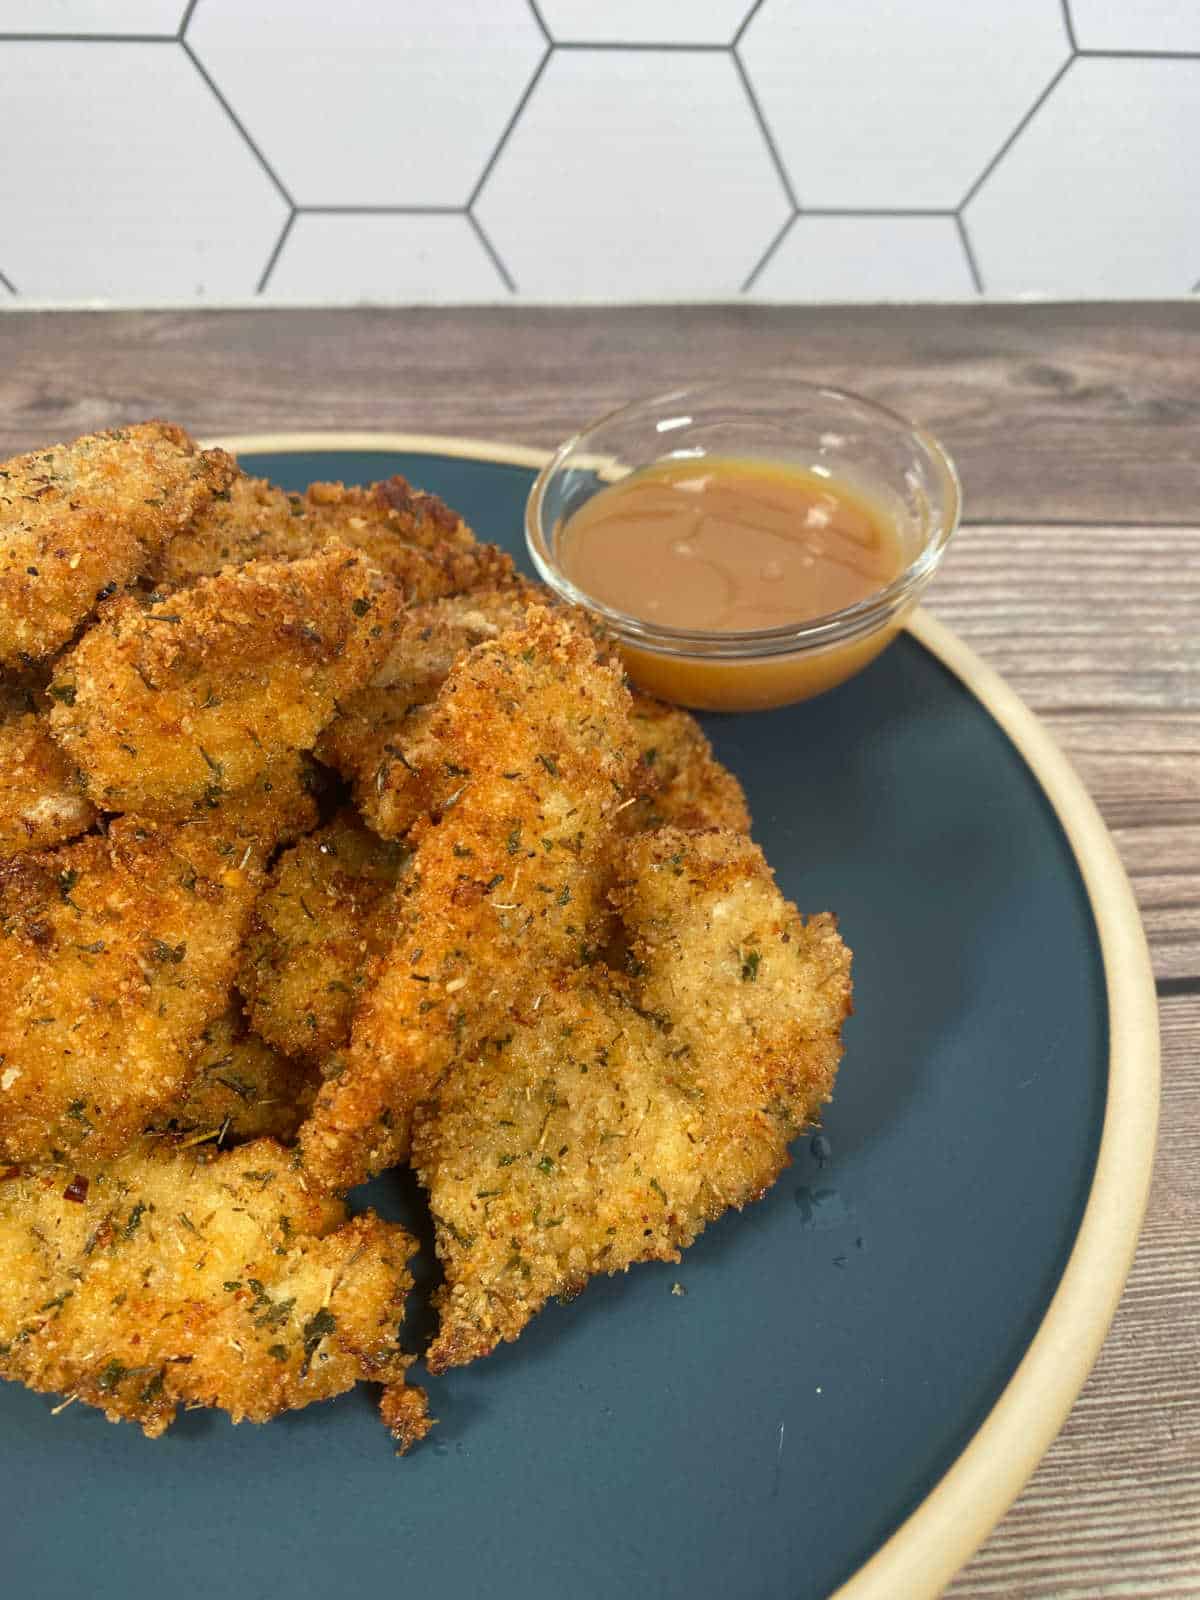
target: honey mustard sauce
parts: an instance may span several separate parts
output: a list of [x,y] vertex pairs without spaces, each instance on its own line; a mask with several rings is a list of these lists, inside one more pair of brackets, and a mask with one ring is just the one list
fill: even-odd
[[[567,577],[587,595],[650,625],[718,634],[773,629],[811,622],[874,596],[900,575],[908,561],[895,521],[853,487],[818,472],[760,460],[705,456],[665,460],[629,475],[595,494],[561,527],[557,556]],[[890,641],[902,620],[898,617],[878,632],[818,650],[730,657],[668,654],[621,644],[631,677],[654,692],[687,705],[720,709],[775,705],[815,694],[854,673]]]

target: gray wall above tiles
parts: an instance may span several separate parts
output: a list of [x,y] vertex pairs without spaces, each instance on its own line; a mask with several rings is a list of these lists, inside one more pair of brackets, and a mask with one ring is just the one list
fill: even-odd
[[7,0],[0,3],[0,301],[384,303],[655,300],[930,300],[1177,296],[1200,288],[1200,0],[338,0]]

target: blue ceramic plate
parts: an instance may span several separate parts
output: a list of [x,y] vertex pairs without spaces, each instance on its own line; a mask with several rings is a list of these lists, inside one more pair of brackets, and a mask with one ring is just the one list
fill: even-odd
[[[803,910],[834,909],[855,955],[856,1006],[836,1095],[821,1136],[797,1143],[791,1168],[764,1202],[713,1227],[677,1266],[644,1265],[545,1312],[513,1347],[428,1385],[439,1427],[408,1459],[396,1460],[367,1389],[259,1429],[191,1412],[157,1444],[80,1406],[52,1419],[49,1400],[7,1385],[0,1396],[4,1582],[13,1595],[285,1599],[396,1593],[520,1600],[650,1595],[688,1600],[932,1594],[988,1532],[1058,1427],[1100,1344],[1132,1251],[1153,1150],[1157,1039],[1144,945],[1128,891],[1099,818],[1033,718],[957,641],[922,620],[861,676],[821,699],[781,711],[704,720],[718,754],[744,781],[760,840],[784,890]],[[325,440],[240,442],[244,466],[296,489],[319,477],[363,482],[399,471],[452,503],[481,534],[523,555],[522,514],[535,463],[532,453],[443,441]],[[394,1175],[363,1191],[374,1205],[429,1235],[413,1185]]]

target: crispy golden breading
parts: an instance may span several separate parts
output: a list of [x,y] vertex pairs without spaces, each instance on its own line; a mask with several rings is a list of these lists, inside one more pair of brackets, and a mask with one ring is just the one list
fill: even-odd
[[396,939],[394,895],[409,854],[402,846],[384,841],[364,827],[352,810],[348,810],[280,856],[257,903],[241,959],[238,982],[254,1029],[278,1049],[293,1055],[323,1055],[347,1043],[351,1020],[371,963]]
[[529,605],[545,600],[548,590],[519,578],[506,588],[480,591],[409,608],[401,617],[395,642],[370,685],[339,705],[339,710],[319,739],[315,754],[353,784],[355,803],[371,827],[384,838],[399,838],[430,805],[439,757],[438,741],[431,733],[432,703],[455,663],[475,646],[522,622]]
[[[133,1150],[107,1166],[46,1168],[4,1175],[0,1185],[0,1376],[101,1408],[110,1421],[134,1420],[150,1438],[163,1434],[179,1406],[218,1406],[237,1420],[261,1421],[346,1391],[362,1379],[401,1387],[410,1360],[397,1345],[397,1328],[411,1281],[406,1265],[417,1244],[404,1230],[368,1212],[347,1221],[344,1206],[320,1197],[280,1145],[266,1139],[208,1159],[197,1151]],[[419,1390],[385,1408],[405,1447],[429,1428]]]
[[640,969],[635,978],[616,978],[600,966],[547,981],[518,1019],[449,1070],[431,1100],[416,1113],[412,1162],[429,1193],[447,1282],[438,1295],[442,1326],[426,1361],[434,1373],[476,1358],[517,1335],[551,1295],[573,1295],[596,1273],[619,1271],[642,1259],[673,1260],[716,1216],[761,1197],[788,1161],[787,1145],[828,1100],[841,1051],[840,1030],[850,1002],[849,955],[828,915],[804,921],[778,891],[759,849],[740,834],[666,829],[630,841],[616,901]]
[[438,775],[439,743],[430,731],[437,691],[436,685],[417,691],[429,697],[413,701],[406,690],[368,686],[350,698],[321,733],[314,751],[315,757],[351,782],[353,801],[366,823],[384,839],[399,840],[431,806]]
[[157,826],[132,817],[115,820],[107,833],[0,863],[0,1057],[0,1161],[52,1159],[56,1152],[86,1151],[90,1160],[116,1154],[163,1109],[177,1103],[189,1081],[201,1032],[226,1006],[242,939],[263,874],[263,851],[213,824]]
[[[186,530],[167,546],[152,572],[155,581],[171,588],[252,561],[282,562],[312,557],[334,541],[359,550],[374,564],[400,582],[410,602],[508,581],[513,571],[511,559],[494,546],[478,544],[466,526],[435,497],[417,494],[398,478],[365,490],[316,483],[303,495],[287,493],[264,480],[238,474],[226,499],[208,502]],[[413,501],[407,514],[389,504],[388,493]]]
[[[521,623],[530,605],[549,606],[555,602],[550,590],[515,574],[510,582],[412,606],[402,616],[392,646],[371,682],[373,686],[398,690],[415,700],[437,690],[466,651]],[[577,614],[571,612],[571,621],[578,622]]]
[[98,623],[60,661],[51,687],[53,735],[84,774],[90,799],[103,808],[170,817],[185,816],[197,805],[249,786],[276,760],[292,751],[310,749],[339,699],[366,683],[387,652],[401,601],[398,590],[358,554],[332,545],[316,557],[287,564],[253,564],[200,581],[166,599],[147,603],[129,595],[108,605]]
[[45,716],[28,713],[0,721],[0,857],[47,847],[85,832],[96,821],[96,812],[82,792],[80,779],[51,736]]
[[153,1131],[186,1135],[195,1140],[207,1134],[220,1148],[258,1137],[270,1137],[285,1143],[293,1142],[301,1122],[310,1114],[319,1076],[311,1064],[281,1055],[248,1028],[237,1005],[232,1005],[200,1034],[200,1051],[193,1065],[194,1075],[183,1100],[155,1117]]
[[231,458],[219,451],[201,452],[182,430],[164,422],[149,422],[82,438],[6,461],[0,468],[0,663],[18,665],[42,658],[65,644],[94,610],[99,599],[134,579],[211,496],[225,492],[236,468]]
[[348,541],[351,534],[377,543],[384,539],[434,550],[446,546],[471,551],[478,542],[462,518],[432,493],[416,490],[399,474],[365,487],[347,486],[340,482],[315,482],[305,491],[305,505],[315,514],[321,516]]
[[751,823],[744,793],[738,779],[715,758],[711,745],[693,715],[635,689],[633,694],[632,727],[639,754],[637,773],[638,802],[621,812],[621,833],[639,832],[668,823],[688,829],[721,827],[748,834]]
[[214,575],[225,567],[244,565],[252,561],[278,562],[312,555],[319,544],[305,515],[301,496],[289,494],[264,480],[237,472],[226,496],[207,502],[184,530],[168,543],[148,572],[153,582],[167,588],[189,584],[201,577]]
[[222,830],[231,838],[253,845],[256,852],[265,857],[279,844],[290,844],[316,827],[319,813],[317,796],[325,780],[320,768],[304,753],[289,751],[271,758],[263,771],[247,786],[233,791],[213,790],[191,807],[190,820]]
[[386,529],[355,529],[351,518],[351,528],[343,540],[340,532],[326,536],[324,548],[336,538],[357,549],[398,584],[410,605],[480,589],[490,589],[511,582],[515,574],[511,556],[492,544],[474,544],[465,548],[453,545],[440,545],[430,548],[398,542]]
[[616,666],[599,664],[591,641],[565,621],[534,607],[522,626],[472,650],[452,672],[439,698],[431,730],[444,749],[433,803],[440,820],[422,822],[414,832],[415,855],[398,903],[402,932],[364,996],[345,1055],[321,1090],[313,1118],[301,1132],[308,1169],[333,1188],[347,1187],[401,1159],[407,1148],[412,1113],[455,1055],[496,1030],[550,967],[578,959],[594,910],[605,843],[632,766],[627,694]]

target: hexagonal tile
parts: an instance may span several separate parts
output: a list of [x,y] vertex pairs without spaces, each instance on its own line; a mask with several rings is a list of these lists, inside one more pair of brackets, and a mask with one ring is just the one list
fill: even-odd
[[0,0],[0,34],[32,33],[49,34],[174,35],[179,28],[185,8],[185,0]]
[[986,290],[998,294],[1149,296],[1186,294],[1200,273],[1200,211],[1196,204],[1194,172],[1187,152],[1200,146],[1200,62],[1185,59],[1123,60],[1079,58],[993,171],[965,213]]
[[204,0],[195,13],[187,38],[299,205],[464,205],[547,48],[524,0],[442,0],[430,7],[407,2],[390,6],[347,0],[333,12],[312,0],[254,0]]
[[968,188],[1068,56],[1069,48],[1058,0],[1005,0],[1004,5],[947,4],[945,0],[811,0],[767,0],[748,26],[739,49],[802,206],[842,209],[951,209],[960,203]]
[[677,0],[608,0],[600,7],[592,0],[539,0],[539,11],[555,42],[619,43],[729,44],[751,7],[751,0],[690,0],[682,7]]
[[36,297],[130,299],[250,296],[287,213],[285,205],[183,51],[174,45],[64,42],[55,44],[0,42],[0,148],[21,151],[21,160],[0,163],[0,210],[21,228],[5,230],[0,266],[22,294]]
[[961,300],[977,295],[954,218],[948,217],[860,216],[802,216],[798,218],[752,287],[756,298],[832,302]]
[[1140,0],[1136,5],[1127,0],[1071,0],[1070,8],[1078,48],[1089,50],[1200,52],[1200,9],[1194,0]]
[[460,215],[301,214],[290,231],[264,294],[272,300],[308,303],[335,301],[343,303],[479,303],[508,299],[508,288],[466,216]]
[[521,292],[552,299],[689,298],[733,295],[791,209],[731,58],[724,53],[575,51],[554,54],[484,186],[476,210]]

